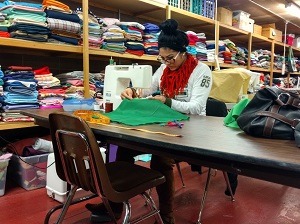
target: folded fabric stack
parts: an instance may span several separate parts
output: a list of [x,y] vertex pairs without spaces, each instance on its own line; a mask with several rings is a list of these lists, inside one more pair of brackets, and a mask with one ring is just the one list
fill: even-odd
[[145,27],[143,37],[143,42],[144,46],[145,54],[153,55],[157,55],[159,54],[158,45],[158,37],[160,33],[160,30],[158,26],[154,24],[150,23],[146,23],[142,25]]
[[40,109],[59,108],[61,108],[63,102],[66,97],[66,92],[65,90],[61,88],[55,89],[47,88],[49,89],[39,89],[38,92],[38,100],[40,105]]
[[37,82],[38,87],[44,88],[48,88],[56,86],[60,86],[60,81],[58,78],[54,77],[50,70],[48,66],[44,66],[44,67],[34,70],[33,69],[34,75],[34,79],[38,81]]
[[2,106],[3,101],[4,103],[4,97],[3,86],[4,82],[2,78],[4,77],[4,74],[1,68],[1,65],[0,68],[0,109]]
[[[93,12],[89,10],[88,13],[88,37],[89,47],[96,48],[101,48],[103,41],[102,37],[103,33],[103,28],[102,30],[103,22],[100,17],[98,17],[92,13]],[[77,8],[75,11],[81,20],[83,20],[82,8]],[[80,43],[82,46],[82,38],[83,40],[82,31],[81,34],[81,39]]]
[[102,18],[103,22],[103,37],[104,43],[103,41],[102,49],[104,49],[115,52],[119,53],[123,53],[126,51],[125,40],[125,31],[124,31],[117,25],[115,24],[120,21],[118,19],[110,18]]
[[145,27],[141,24],[137,22],[117,22],[116,25],[120,26],[123,31],[125,32],[125,36],[126,42],[125,41],[126,51],[127,53],[136,54],[134,55],[142,56],[144,53],[143,34],[144,34],[143,30],[145,30]]
[[207,61],[207,52],[206,41],[206,37],[204,33],[196,33],[197,38],[198,38],[196,42],[196,47],[195,45],[197,54],[196,56],[198,60],[203,61]]
[[187,52],[193,55],[194,56],[198,55],[197,54],[196,44],[198,40],[198,37],[196,33],[192,31],[187,31],[186,33],[188,37],[189,41],[189,45],[187,47]]
[[[209,62],[214,62],[215,60],[215,49],[216,47],[215,40],[208,40],[207,42],[206,40],[207,46],[207,58]],[[226,50],[226,46],[225,46],[223,41],[219,41],[218,46],[217,46],[219,50],[219,52],[225,51]],[[220,57],[218,57],[219,64],[220,63],[224,63],[224,58]]]
[[267,50],[259,49],[261,50],[256,50],[252,52],[251,53],[251,66],[257,67],[261,68],[270,69],[271,61],[271,51]]
[[[22,2],[15,2],[7,0],[0,4],[0,8],[1,7],[0,11],[2,14],[6,14],[6,19],[12,23],[8,27],[8,32],[10,33],[10,37],[20,39],[30,40],[42,42],[46,42],[48,38],[49,29],[47,27],[45,23],[46,19],[45,14],[42,8],[41,4],[28,3]],[[8,24],[4,19],[4,26]]]
[[[0,37],[10,37],[10,35],[8,31],[8,27],[10,26],[10,23],[8,19],[7,21],[6,14],[4,14],[0,12]],[[1,12],[1,8],[0,10]]]
[[[60,81],[64,88],[66,92],[66,96],[65,97],[66,99],[70,98],[74,98],[83,99],[84,97],[84,75],[83,71],[72,71],[74,72],[62,73],[55,76],[60,80]],[[94,98],[96,86],[95,85],[96,81],[96,77],[100,73],[90,73],[89,76],[89,95]]]
[[[6,112],[16,110],[20,110],[34,108],[39,108],[37,97],[38,93],[36,89],[36,81],[34,78],[34,74],[31,67],[19,66],[11,66],[6,70],[4,71],[4,75],[2,78],[3,82],[3,101],[2,110]],[[6,115],[2,120],[7,122],[18,121],[30,121],[33,119],[27,117],[20,114],[19,113],[19,117],[16,111],[10,116]]]
[[[242,48],[235,45],[231,40],[227,39],[222,41],[232,54],[231,59],[231,64],[242,65],[246,65],[248,60],[248,52],[246,48]],[[218,51],[221,52],[221,50]]]
[[72,11],[68,6],[58,1],[54,0],[44,0],[42,4],[47,18],[47,22],[48,26],[51,31],[49,35],[49,42],[58,43],[70,44],[74,45],[78,45],[81,38],[80,34],[81,30],[81,26],[82,22],[77,14]]

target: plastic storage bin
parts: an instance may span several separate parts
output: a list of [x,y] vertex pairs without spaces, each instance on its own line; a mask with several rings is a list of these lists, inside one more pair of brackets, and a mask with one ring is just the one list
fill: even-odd
[[[65,202],[68,196],[68,192],[69,192],[71,186],[64,181],[59,178],[56,172],[55,161],[54,153],[50,153],[48,157],[47,179],[46,187],[47,191],[47,195],[55,200],[60,202],[63,203]],[[74,196],[73,200],[86,197],[92,195],[93,193],[89,191],[86,191],[80,188],[78,188]],[[104,162],[106,158],[105,153],[105,148],[100,148],[101,153],[104,160]]]
[[94,103],[96,103],[96,100],[94,99],[71,99],[67,100],[64,100],[62,104],[64,110],[67,111],[84,110],[93,110],[94,108]]
[[10,160],[7,172],[8,178],[12,179],[15,182],[22,187],[27,190],[33,190],[39,188],[45,187],[46,185],[47,158],[49,154],[43,154],[41,155],[32,156],[26,157],[20,157],[16,155],[13,155]]
[[11,159],[3,159],[5,160],[0,160],[0,196],[3,196],[5,193],[6,175],[7,173],[7,167],[9,163],[9,160]]

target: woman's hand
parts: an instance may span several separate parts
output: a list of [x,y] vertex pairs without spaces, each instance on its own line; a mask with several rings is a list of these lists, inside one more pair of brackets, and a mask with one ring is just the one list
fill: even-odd
[[162,95],[157,95],[153,97],[148,97],[148,99],[153,100],[158,100],[162,102],[164,104],[166,101],[166,97]]
[[126,88],[121,94],[120,96],[123,101],[125,98],[131,100],[134,98],[136,98],[136,93],[134,89],[130,88]]

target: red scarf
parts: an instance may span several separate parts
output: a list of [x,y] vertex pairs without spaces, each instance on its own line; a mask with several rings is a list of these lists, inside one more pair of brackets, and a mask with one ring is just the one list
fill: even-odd
[[191,74],[198,63],[198,60],[194,58],[191,54],[187,53],[187,57],[185,61],[177,70],[171,71],[167,66],[164,70],[161,79],[160,89],[163,95],[169,98],[173,98],[176,95],[178,95],[178,93],[183,91],[186,85]]

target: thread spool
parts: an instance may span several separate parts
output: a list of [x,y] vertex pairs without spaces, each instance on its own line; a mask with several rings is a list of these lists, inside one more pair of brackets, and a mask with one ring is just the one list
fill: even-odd
[[108,113],[113,111],[113,103],[109,102],[106,102],[105,105],[105,113]]

